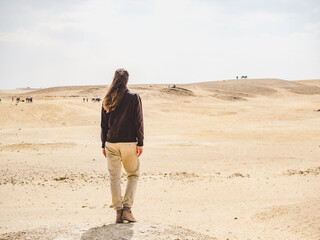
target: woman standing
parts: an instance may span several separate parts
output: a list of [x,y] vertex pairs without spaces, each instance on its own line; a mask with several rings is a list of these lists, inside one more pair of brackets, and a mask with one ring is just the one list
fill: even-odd
[[[101,113],[101,133],[102,149],[103,155],[108,159],[108,166],[113,208],[116,210],[116,223],[121,223],[125,220],[131,222],[135,222],[136,220],[131,212],[131,208],[133,204],[136,188],[139,176],[139,157],[143,151],[143,147],[144,131],[143,122],[142,103],[139,95],[128,90],[127,85],[129,77],[127,70],[123,69],[117,69],[115,73],[113,81],[103,101]],[[124,197],[121,194],[120,178],[121,172],[121,162],[126,172],[128,180]]]

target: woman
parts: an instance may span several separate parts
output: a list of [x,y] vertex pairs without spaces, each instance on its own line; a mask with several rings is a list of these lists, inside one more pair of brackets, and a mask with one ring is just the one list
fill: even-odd
[[[143,151],[143,143],[144,135],[142,105],[141,100],[138,94],[130,92],[127,87],[129,75],[126,69],[117,69],[115,73],[113,81],[103,101],[101,113],[101,133],[102,149],[103,155],[107,158],[112,198],[113,207],[116,211],[116,223],[121,223],[125,220],[131,222],[137,221],[132,214],[131,209],[134,199],[137,184],[139,176],[139,157]],[[126,172],[128,181],[124,197],[122,199],[121,192],[120,180],[121,170],[121,162]]]

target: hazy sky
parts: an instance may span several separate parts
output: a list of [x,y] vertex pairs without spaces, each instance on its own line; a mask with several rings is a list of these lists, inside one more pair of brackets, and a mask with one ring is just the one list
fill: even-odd
[[110,84],[115,68],[124,67],[130,72],[130,83],[183,83],[231,79],[238,75],[246,75],[250,78],[259,78],[270,77],[290,80],[320,78],[320,0],[314,0],[185,0],[116,0],[112,1],[102,0],[0,0],[0,89],[23,87],[43,87],[69,85]]

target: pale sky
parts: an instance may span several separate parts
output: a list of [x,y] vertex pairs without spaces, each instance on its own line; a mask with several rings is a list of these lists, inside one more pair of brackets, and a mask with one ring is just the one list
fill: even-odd
[[320,78],[320,0],[314,0],[158,0],[67,0],[0,0],[0,89],[6,89],[24,87],[45,87],[71,85],[111,84],[115,69],[122,67],[129,71],[131,84],[144,83],[185,83],[231,79],[238,75],[246,75],[250,78],[279,78],[291,80]]

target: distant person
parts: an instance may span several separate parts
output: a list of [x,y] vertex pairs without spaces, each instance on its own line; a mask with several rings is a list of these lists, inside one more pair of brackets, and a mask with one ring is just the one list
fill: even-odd
[[238,76],[236,76],[236,79],[238,79]]
[[[142,103],[139,95],[128,90],[127,85],[129,77],[127,70],[123,69],[116,69],[114,76],[113,81],[106,95],[103,100],[101,114],[101,133],[102,149],[103,155],[107,158],[112,199],[112,206],[116,211],[116,223],[121,223],[125,220],[131,222],[135,222],[136,220],[131,212],[131,208],[133,204],[137,184],[139,176],[139,157],[143,151],[144,130],[143,121]],[[128,180],[124,197],[122,199],[120,182],[121,168],[121,163],[127,174]]]

